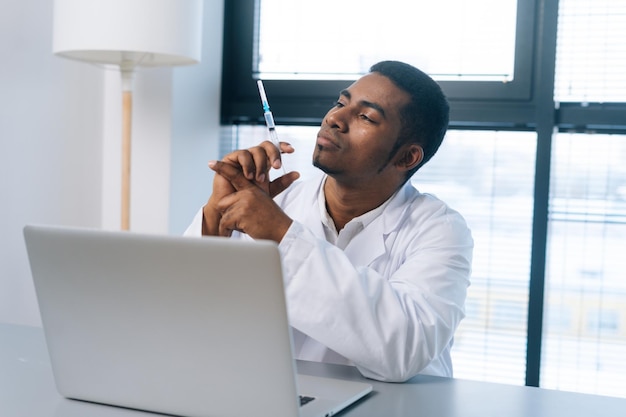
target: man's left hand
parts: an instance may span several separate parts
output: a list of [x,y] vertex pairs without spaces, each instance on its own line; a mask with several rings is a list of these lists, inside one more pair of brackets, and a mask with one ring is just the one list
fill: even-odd
[[233,185],[235,192],[226,196],[220,200],[217,206],[221,213],[221,218],[219,226],[219,236],[231,236],[233,229],[242,232],[256,239],[269,239],[278,243],[286,233],[292,221],[272,199],[274,197],[291,185],[300,175],[296,172],[290,172],[270,182],[268,180],[263,188],[244,176],[242,170],[228,163],[220,161],[212,161],[208,166],[218,174],[222,176]]

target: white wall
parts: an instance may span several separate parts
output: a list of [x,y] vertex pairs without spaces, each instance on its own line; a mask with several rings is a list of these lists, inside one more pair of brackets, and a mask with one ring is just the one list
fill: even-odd
[[172,234],[182,234],[197,211],[206,201],[210,193],[213,175],[207,164],[209,160],[218,158],[219,144],[219,130],[223,29],[223,5],[225,0],[205,0],[205,16],[203,30],[203,47],[201,64],[189,67],[176,69],[173,75],[172,114],[170,197],[169,229]]
[[[53,56],[51,52],[52,0],[2,0],[0,18],[0,119],[0,322],[40,325],[40,321],[22,235],[23,225],[30,223],[58,224],[111,229],[119,229],[119,210],[121,97],[117,72]],[[221,53],[223,0],[206,0],[202,63],[193,67],[139,70],[135,78],[133,125],[131,230],[154,233],[179,233],[208,195],[206,161],[217,157],[219,126],[219,85],[221,74]],[[170,226],[170,218],[176,220],[178,227]]]

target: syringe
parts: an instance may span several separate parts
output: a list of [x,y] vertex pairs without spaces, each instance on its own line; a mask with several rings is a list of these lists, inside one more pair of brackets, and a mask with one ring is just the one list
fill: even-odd
[[[276,131],[275,126],[273,115],[270,109],[266,94],[264,88],[262,80],[258,80],[257,83],[262,103],[266,125],[269,133],[269,137],[271,141],[278,149],[280,152],[280,145]],[[282,164],[282,168],[283,174],[287,172]]]

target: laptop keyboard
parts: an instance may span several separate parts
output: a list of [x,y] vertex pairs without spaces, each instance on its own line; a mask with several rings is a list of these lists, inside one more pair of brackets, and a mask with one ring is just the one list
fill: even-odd
[[314,397],[313,397],[301,395],[299,396],[300,402],[300,406],[302,406],[314,400],[316,398]]

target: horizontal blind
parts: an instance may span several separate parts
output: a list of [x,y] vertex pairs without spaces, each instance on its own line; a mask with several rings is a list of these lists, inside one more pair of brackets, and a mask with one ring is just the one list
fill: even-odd
[[623,162],[626,157],[626,136],[614,135],[558,133],[553,140],[553,154],[549,214],[549,228],[546,270],[546,300],[540,386],[547,388],[615,396],[626,397],[626,264],[626,169]]
[[560,0],[557,40],[557,51],[554,95],[556,102],[626,102],[626,0]]
[[455,376],[460,378],[523,385],[525,380],[528,300],[532,222],[534,178],[531,174],[535,165],[536,134],[528,132],[470,131],[451,130],[447,135],[439,151],[432,160],[415,174],[413,182],[420,191],[435,194],[463,215],[471,228],[475,244],[472,276],[466,304],[466,317],[457,332],[452,352]]

